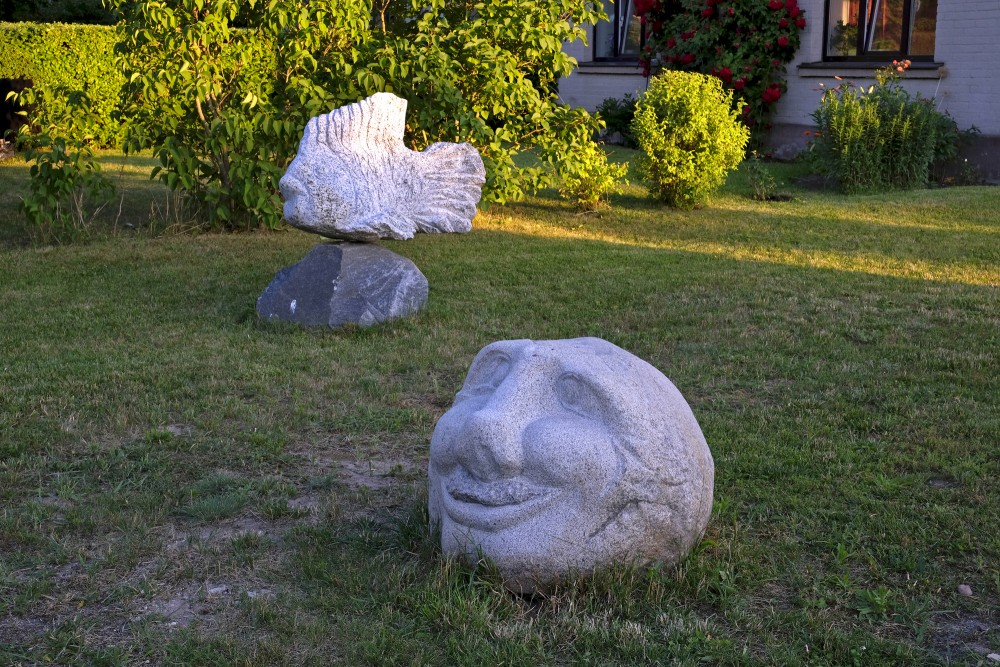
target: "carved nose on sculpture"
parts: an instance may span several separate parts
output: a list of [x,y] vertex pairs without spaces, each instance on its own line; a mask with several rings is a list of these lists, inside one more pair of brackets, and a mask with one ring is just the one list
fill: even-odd
[[487,408],[477,412],[468,419],[461,438],[462,444],[460,457],[468,470],[481,480],[488,481],[514,477],[521,474],[523,464],[522,429],[511,419],[511,415]]

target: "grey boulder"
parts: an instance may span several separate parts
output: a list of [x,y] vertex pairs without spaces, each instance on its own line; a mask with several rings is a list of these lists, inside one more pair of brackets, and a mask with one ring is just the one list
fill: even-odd
[[327,243],[316,246],[299,262],[280,271],[257,300],[257,313],[262,319],[294,322],[306,326],[325,326],[336,328],[352,323],[367,326],[416,313],[425,306],[428,296],[428,280],[411,261],[381,246],[364,243]]

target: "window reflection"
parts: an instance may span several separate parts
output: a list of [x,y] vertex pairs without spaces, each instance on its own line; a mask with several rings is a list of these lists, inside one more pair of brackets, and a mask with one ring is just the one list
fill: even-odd
[[914,0],[911,17],[909,55],[920,56],[932,56],[934,51],[937,4],[937,0]]
[[594,28],[594,57],[598,59],[637,58],[640,51],[642,39],[642,27],[638,18],[633,15],[633,0],[620,0],[616,2],[604,0],[603,7],[610,19],[608,22],[601,22]]
[[827,0],[827,14],[826,57],[838,59],[853,58],[881,59],[906,56],[933,57],[937,6],[937,0]]

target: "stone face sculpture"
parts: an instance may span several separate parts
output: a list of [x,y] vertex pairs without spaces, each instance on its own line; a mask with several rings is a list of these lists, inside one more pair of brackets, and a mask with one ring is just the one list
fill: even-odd
[[692,411],[674,385],[653,366],[603,339],[583,338],[551,341],[514,340],[491,343],[478,354],[451,409],[439,421],[432,436],[429,471],[429,510],[432,523],[440,527],[443,552],[474,560],[482,554],[496,562],[507,587],[522,594],[542,590],[567,576],[590,573],[595,567],[615,563],[678,562],[702,537],[711,512],[714,475],[713,459]]
[[390,93],[378,93],[360,102],[339,108],[326,115],[317,116],[308,122],[296,156],[279,184],[284,200],[284,218],[293,226],[331,238],[364,241],[382,239],[410,239],[417,232],[468,232],[485,180],[485,168],[478,152],[471,144],[437,143],[420,152],[409,150],[403,142],[407,101]]
[[428,281],[411,261],[378,245],[354,243],[325,244],[316,245],[299,263],[281,270],[259,298],[257,304],[258,316],[264,319],[289,321],[308,326],[325,325],[335,328],[352,322],[365,326],[415,313],[425,306],[428,295]]

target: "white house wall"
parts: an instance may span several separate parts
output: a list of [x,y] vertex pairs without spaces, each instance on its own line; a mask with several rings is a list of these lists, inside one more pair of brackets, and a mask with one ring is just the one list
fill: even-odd
[[941,108],[949,112],[963,128],[975,123],[984,135],[1000,137],[1000,84],[998,84],[995,48],[1000,40],[1000,0],[944,0],[939,2],[935,59],[944,64],[946,76],[942,79],[938,98]]
[[559,81],[559,95],[564,103],[594,111],[607,98],[623,98],[627,93],[637,97],[646,89],[647,79],[643,77],[636,63],[618,63],[606,64],[593,62],[590,40],[586,46],[579,41],[565,45],[564,50],[577,59],[579,66],[575,72]]
[[[1000,86],[997,82],[993,48],[1000,39],[1000,0],[939,0],[936,30],[935,61],[944,65],[940,71],[907,73],[905,84],[908,90],[935,99],[939,109],[948,112],[963,129],[976,125],[985,136],[1000,136]],[[773,119],[776,124],[810,124],[810,114],[817,107],[821,93],[820,83],[830,86],[837,85],[835,74],[865,86],[875,83],[872,70],[845,63],[842,68],[822,71],[799,67],[803,63],[819,62],[822,58],[824,0],[800,0],[799,6],[806,11],[808,22],[802,36],[802,45],[794,62],[788,66],[788,91],[778,105]]]
[[[994,47],[1000,42],[1000,0],[939,0],[936,29],[935,60],[942,68],[907,72],[904,84],[911,92],[935,99],[939,109],[948,112],[963,130],[976,125],[983,137],[976,160],[992,180],[1000,179],[1000,91]],[[871,66],[847,63],[829,70],[808,66],[822,61],[824,0],[799,0],[799,6],[806,12],[807,26],[802,33],[802,44],[795,59],[787,68],[788,89],[776,106],[773,118],[772,146],[781,152],[791,153],[805,145],[806,138],[803,133],[812,127],[811,113],[818,107],[823,88],[837,85],[836,74],[865,87],[875,82]],[[593,63],[590,46],[577,42],[566,46],[566,51],[578,59],[579,69],[559,82],[560,97],[566,103],[593,111],[605,99],[645,91],[646,81],[635,65]]]

